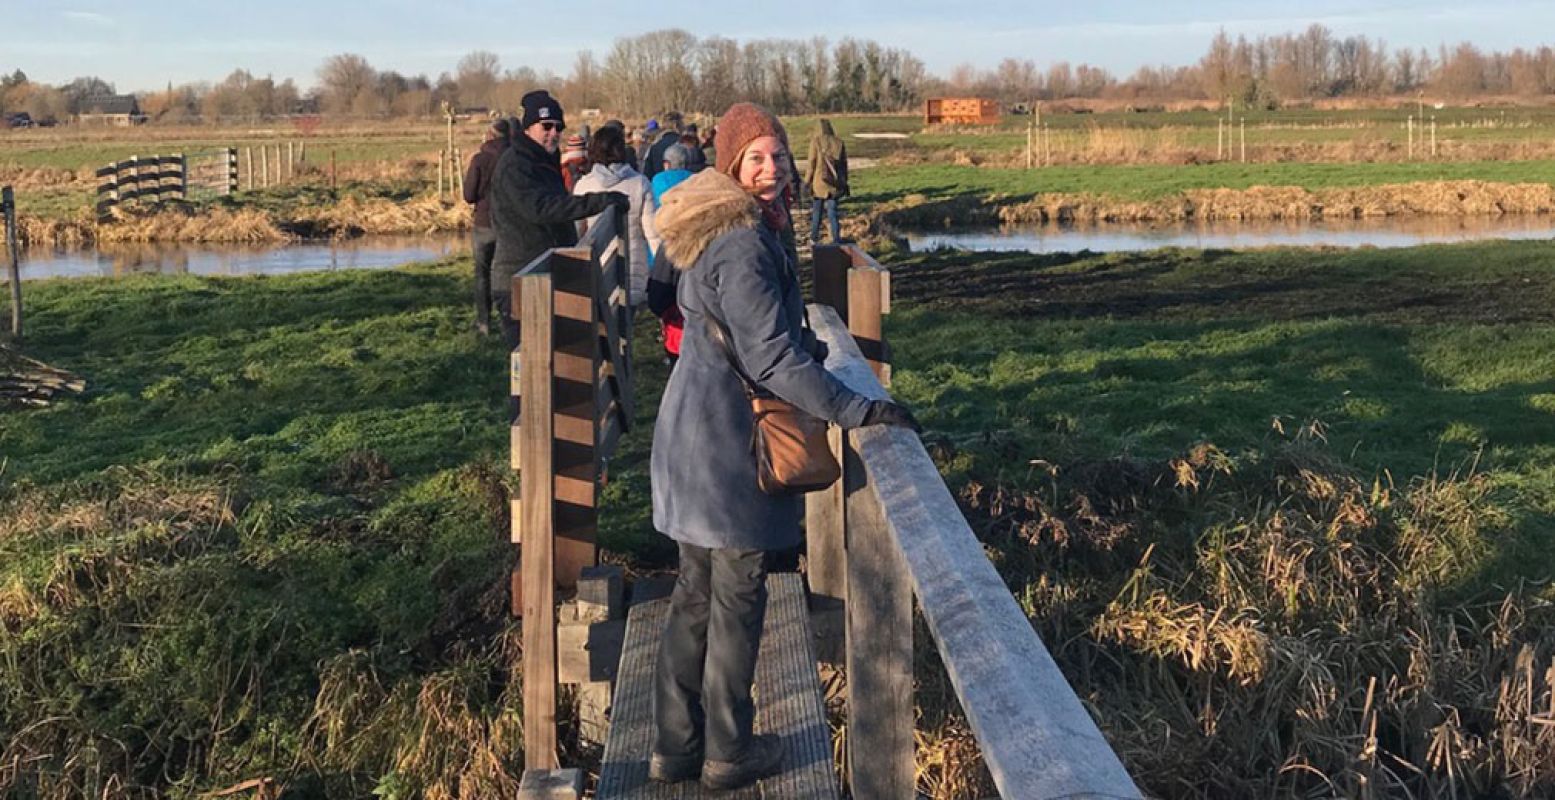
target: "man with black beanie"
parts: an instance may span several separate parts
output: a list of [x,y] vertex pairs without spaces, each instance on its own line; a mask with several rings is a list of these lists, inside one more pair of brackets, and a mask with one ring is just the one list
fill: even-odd
[[593,216],[613,206],[626,210],[630,205],[626,195],[615,191],[575,195],[569,194],[564,184],[558,152],[565,124],[561,105],[544,90],[531,91],[522,98],[521,132],[497,162],[490,195],[492,223],[498,239],[492,266],[492,294],[501,315],[504,340],[512,348],[518,344],[518,328],[511,310],[511,276],[547,249],[577,244],[576,220]]

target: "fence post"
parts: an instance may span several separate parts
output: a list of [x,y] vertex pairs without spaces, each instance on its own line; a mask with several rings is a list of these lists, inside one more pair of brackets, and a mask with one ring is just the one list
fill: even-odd
[[286,144],[286,179],[289,181],[295,177],[294,152],[294,141],[288,140]]
[[178,154],[179,164],[179,191],[181,200],[187,202],[188,198],[188,185],[189,181],[188,162],[188,156],[184,153]]
[[1026,151],[1025,153],[1026,167],[1029,170],[1033,168],[1034,156],[1034,146],[1035,126],[1035,122],[1028,122],[1028,127],[1026,141]]
[[330,185],[331,189],[336,188],[337,184],[336,153],[333,149],[330,152],[330,160],[329,164],[330,174]]
[[244,148],[246,163],[246,175],[247,179],[246,183],[248,191],[253,191],[255,187],[253,152],[252,146]]
[[269,147],[261,144],[260,148],[262,185],[265,189],[270,187],[269,155]]
[[555,478],[553,468],[554,424],[552,391],[554,298],[551,274],[525,274],[514,279],[512,298],[521,321],[520,352],[520,379],[522,398],[520,413],[522,470],[520,476],[523,541],[520,556],[523,621],[523,714],[525,769],[557,769],[556,702],[557,689],[555,589],[553,551]]
[[[815,633],[818,659],[823,663],[841,667],[845,660],[845,603],[847,595],[848,566],[847,562],[845,490],[847,463],[844,452],[844,433],[838,426],[830,426],[828,436],[832,453],[844,470],[844,477],[827,489],[805,495],[806,567],[811,617]],[[833,307],[845,321],[847,316],[850,258],[842,246],[823,245],[813,248],[812,281],[815,303]]]
[[282,152],[281,144],[277,142],[274,146],[275,150],[275,186],[281,186],[284,182]]
[[888,272],[873,267],[855,267],[848,270],[847,324],[857,344],[883,386],[890,387],[890,366],[887,348],[883,338],[882,316],[888,309]]
[[11,336],[16,340],[20,340],[23,332],[22,301],[19,266],[19,246],[16,229],[16,214],[14,192],[12,186],[5,186],[0,191],[0,213],[4,218],[4,233],[9,262],[8,277],[10,285],[11,311]]
[[111,217],[111,209],[117,205],[119,201],[118,163],[114,162],[97,171],[97,176],[106,179],[104,183],[98,184],[97,190],[99,199],[97,205],[97,218],[100,223],[108,221]]
[[914,763],[914,706],[912,676],[912,589],[901,554],[885,524],[884,513],[871,488],[869,474],[854,444],[857,432],[848,433],[844,464],[847,563],[846,638],[848,742],[847,766],[851,796],[860,800],[891,800],[915,796]]
[[1407,154],[1407,158],[1411,160],[1414,158],[1414,116],[1410,115],[1406,118]]
[[1245,116],[1239,120],[1240,124],[1240,159],[1242,163],[1247,163],[1246,123]]
[[1435,116],[1432,114],[1430,126],[1430,154],[1433,159],[1437,157],[1437,124]]
[[1224,120],[1217,116],[1217,153],[1216,157],[1217,161],[1223,160],[1224,142]]
[[226,149],[227,171],[226,187],[224,194],[229,196],[238,192],[238,156],[236,147],[230,147]]

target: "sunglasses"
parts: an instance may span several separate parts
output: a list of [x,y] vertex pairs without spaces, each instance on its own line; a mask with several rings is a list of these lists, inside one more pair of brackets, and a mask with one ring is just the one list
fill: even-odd
[[543,130],[557,132],[563,131],[565,126],[561,123],[546,121],[538,123],[542,128]]

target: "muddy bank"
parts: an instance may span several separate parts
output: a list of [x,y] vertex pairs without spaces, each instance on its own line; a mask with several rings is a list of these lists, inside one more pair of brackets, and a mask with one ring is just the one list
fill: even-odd
[[1017,223],[1080,222],[1179,222],[1199,220],[1253,221],[1349,219],[1411,215],[1476,216],[1510,214],[1548,214],[1555,210],[1555,187],[1541,183],[1511,184],[1476,181],[1439,181],[1380,186],[1310,190],[1297,187],[1254,187],[1247,189],[1200,189],[1154,200],[1132,201],[1091,194],[1045,193],[1025,200],[998,195],[936,199],[916,194],[876,206],[867,232],[874,235],[889,234],[892,228],[924,228]]
[[200,207],[174,204],[155,209],[116,212],[113,219],[100,223],[85,211],[69,220],[22,214],[18,219],[18,236],[24,246],[75,246],[103,242],[174,242],[253,243],[276,242],[299,238],[347,237],[370,234],[420,235],[468,229],[471,211],[463,204],[450,204],[427,196],[401,202],[386,198],[361,199],[348,196],[331,204],[293,206],[282,213],[257,207]]

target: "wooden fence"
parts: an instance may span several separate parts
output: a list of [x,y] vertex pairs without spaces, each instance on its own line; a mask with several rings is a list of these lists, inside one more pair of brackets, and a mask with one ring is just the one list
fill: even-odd
[[[833,490],[807,495],[807,563],[822,655],[841,649],[847,668],[848,774],[852,797],[864,800],[914,797],[913,598],[917,601],[1001,797],[1040,800],[1063,798],[1140,798],[1140,792],[1043,645],[967,523],[918,437],[906,429],[870,426],[833,436],[845,475]],[[882,383],[890,379],[880,315],[889,310],[889,275],[855,246],[816,248],[816,305],[809,315],[819,337],[831,347],[826,367],[853,389],[876,399],[888,396]],[[840,611],[843,624],[828,629],[819,618]]]
[[22,299],[19,266],[20,257],[17,230],[15,198],[13,189],[10,185],[0,188],[0,217],[3,217],[5,256],[8,266],[8,281],[10,288],[11,309],[10,332],[13,339],[20,339],[23,331],[22,318]]
[[128,159],[108,164],[96,172],[96,177],[103,181],[97,187],[98,200],[96,208],[100,219],[109,219],[113,208],[132,200],[147,198],[159,203],[167,196],[175,196],[179,199],[187,199],[187,162],[183,153],[173,155],[132,156]]
[[213,189],[226,196],[238,191],[238,157],[236,148],[226,148],[218,151],[189,155],[184,154],[137,156],[109,164],[95,171],[100,182],[97,188],[98,201],[96,207],[100,221],[110,219],[112,209],[131,200],[148,199],[156,203],[168,199],[189,200],[191,188]]
[[518,413],[511,430],[511,467],[519,472],[520,495],[511,501],[511,540],[520,546],[520,564],[511,577],[513,613],[523,617],[524,732],[526,769],[555,769],[557,753],[556,709],[558,680],[556,589],[576,587],[583,572],[597,564],[597,501],[608,463],[632,419],[631,328],[624,219],[617,210],[604,213],[577,247],[547,250],[512,278],[512,311],[520,326],[520,343],[510,361],[511,393],[518,401]]

